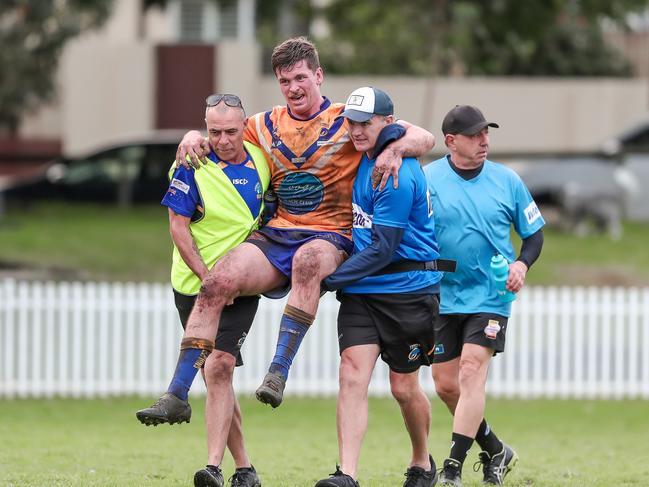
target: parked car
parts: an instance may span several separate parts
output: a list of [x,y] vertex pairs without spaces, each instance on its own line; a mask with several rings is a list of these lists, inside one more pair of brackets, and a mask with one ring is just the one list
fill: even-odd
[[75,201],[115,202],[122,205],[143,202],[160,202],[169,183],[167,173],[174,157],[182,132],[172,131],[164,131],[145,138],[127,140],[99,149],[81,157],[56,159],[49,164],[40,181],[28,185],[7,190],[7,199],[61,199]]
[[624,215],[625,202],[629,189],[626,181],[628,177],[624,168],[606,159],[595,156],[558,156],[554,157],[538,157],[516,158],[505,162],[521,176],[549,223],[571,232],[586,234],[592,230],[607,233],[613,237],[619,237],[621,229],[620,223]]
[[640,190],[649,185],[649,120],[605,142],[600,151],[592,154],[576,155],[539,155],[504,158],[500,159],[519,174],[550,221],[563,229],[583,234],[593,231],[605,233],[616,239],[621,235],[621,220],[625,218],[649,222],[649,193]]

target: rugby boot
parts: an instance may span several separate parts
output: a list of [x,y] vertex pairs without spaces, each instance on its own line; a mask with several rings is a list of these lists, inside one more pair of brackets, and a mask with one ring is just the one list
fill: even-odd
[[200,470],[195,473],[194,478],[194,487],[224,487],[224,480],[221,469],[219,467],[211,465],[207,465],[205,469]]
[[479,454],[479,460],[474,466],[474,470],[478,471],[481,464],[483,469],[483,484],[492,485],[502,485],[506,476],[516,464],[518,460],[518,456],[514,450],[507,445],[503,443],[503,449],[497,454],[490,457],[489,453],[484,451]]
[[431,466],[430,470],[427,471],[420,467],[416,466],[409,467],[405,473],[406,479],[402,487],[432,487],[436,485],[438,477],[436,466],[432,456],[429,456]]
[[439,486],[446,486],[461,487],[463,486],[461,478],[461,464],[456,460],[449,458],[444,461],[444,462],[439,479]]
[[315,487],[359,487],[359,483],[350,476],[342,472],[339,465],[336,465],[336,471],[330,475],[327,479],[323,479],[319,481],[315,484]]
[[274,408],[278,407],[281,403],[283,399],[283,392],[286,384],[286,380],[283,376],[276,372],[268,372],[263,381],[256,391],[256,397],[260,402],[271,405]]
[[245,468],[237,468],[234,474],[230,477],[229,482],[229,487],[261,487],[261,482],[256,472],[255,468],[251,464],[251,467]]
[[173,424],[177,423],[190,422],[191,414],[191,408],[188,402],[180,399],[171,393],[167,392],[160,397],[151,407],[137,411],[136,416],[139,421],[147,426],[152,425],[156,426],[163,423]]

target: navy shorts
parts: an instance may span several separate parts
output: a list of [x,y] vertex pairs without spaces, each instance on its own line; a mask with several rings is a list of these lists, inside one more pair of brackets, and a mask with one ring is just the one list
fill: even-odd
[[308,242],[318,239],[327,241],[348,255],[353,251],[353,244],[351,240],[335,232],[321,232],[298,229],[280,229],[269,227],[264,227],[253,232],[246,241],[258,247],[273,266],[279,270],[289,281],[284,287],[276,289],[263,295],[272,298],[280,298],[286,295],[290,290],[290,282],[292,271],[292,262],[294,255],[301,246]]
[[[240,349],[244,342],[252,325],[257,310],[260,296],[257,295],[253,296],[241,296],[236,298],[232,305],[225,306],[222,311],[219,326],[215,340],[215,349],[221,351],[229,353],[236,357],[236,365],[239,366],[243,365]],[[175,303],[181,322],[184,330],[197,296],[190,296],[181,294],[174,290],[174,297]]]
[[493,350],[494,354],[503,352],[505,347],[505,338],[508,318],[494,313],[475,313],[471,314],[444,314],[440,316],[435,327],[435,349],[433,357],[433,363],[440,363],[449,361],[461,355],[463,344],[468,343],[480,345]]
[[340,352],[351,346],[373,344],[379,345],[382,360],[396,373],[408,373],[416,371],[421,365],[430,365],[434,346],[434,324],[438,316],[439,306],[439,296],[435,294],[362,294],[336,293],[341,303],[338,316],[338,335]]

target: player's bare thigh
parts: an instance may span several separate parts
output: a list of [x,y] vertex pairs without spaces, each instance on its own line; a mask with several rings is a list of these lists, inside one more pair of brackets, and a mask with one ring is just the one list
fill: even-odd
[[285,284],[287,279],[268,260],[263,253],[257,246],[244,242],[231,250],[218,260],[205,279],[203,283],[204,288],[221,290],[232,299],[242,295],[256,295],[276,288]]
[[323,239],[314,239],[301,246],[294,255],[292,263],[292,287],[299,287],[314,281],[318,282],[333,273],[342,262],[347,258],[347,254],[328,241]]

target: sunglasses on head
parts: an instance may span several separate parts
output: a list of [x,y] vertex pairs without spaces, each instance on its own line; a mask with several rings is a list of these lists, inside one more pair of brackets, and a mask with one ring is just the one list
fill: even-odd
[[242,103],[239,97],[235,95],[231,94],[212,94],[206,98],[206,107],[213,107],[217,105],[222,101],[228,106],[233,107],[239,107],[243,109]]

